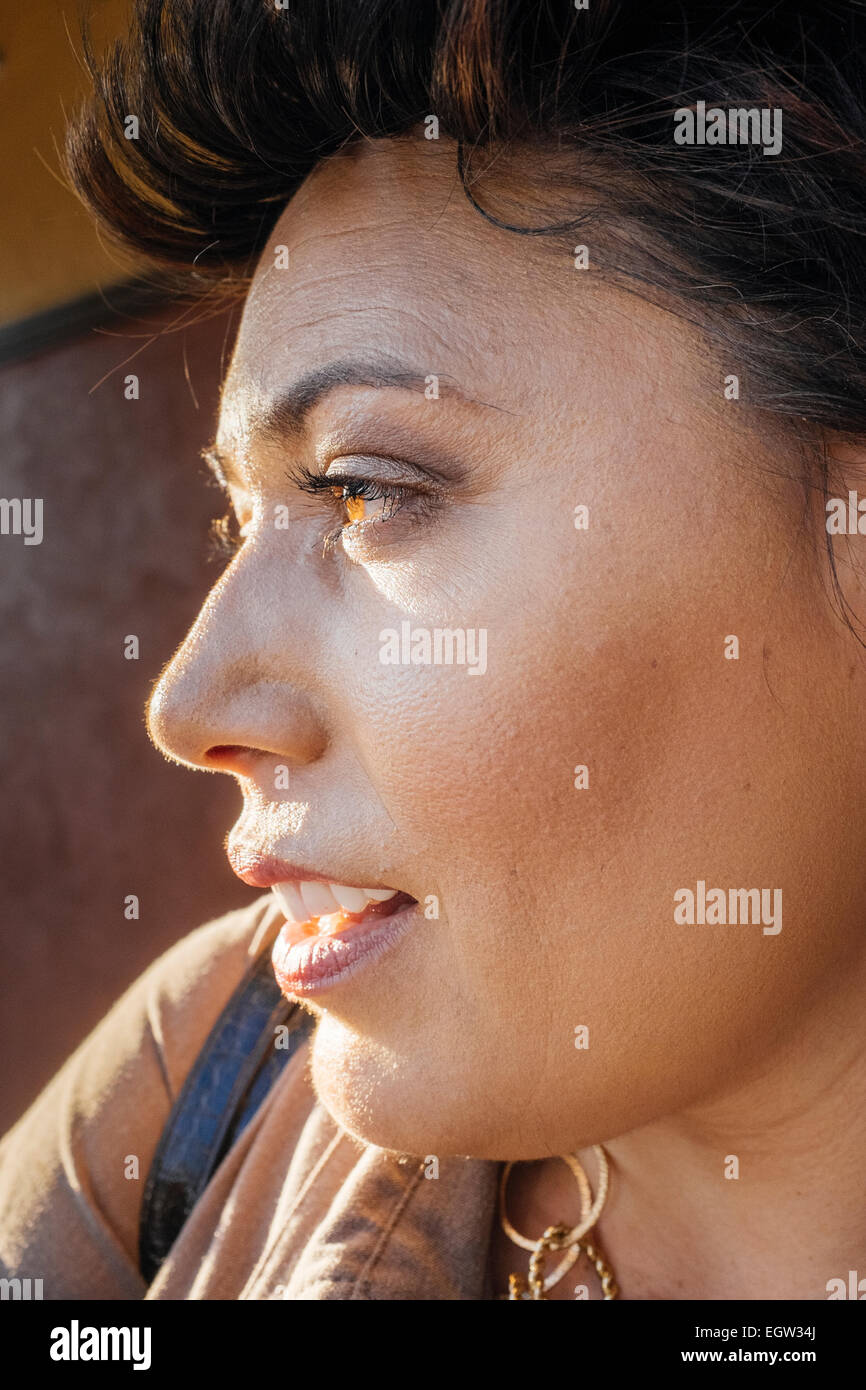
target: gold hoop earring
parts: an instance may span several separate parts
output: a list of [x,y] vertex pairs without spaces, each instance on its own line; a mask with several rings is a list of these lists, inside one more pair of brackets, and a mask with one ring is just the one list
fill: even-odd
[[[508,1300],[545,1300],[547,1292],[558,1283],[575,1263],[584,1249],[600,1277],[604,1300],[618,1298],[618,1290],[613,1273],[607,1264],[596,1243],[584,1238],[596,1224],[606,1201],[609,1185],[609,1164],[607,1154],[600,1144],[592,1147],[599,1165],[599,1182],[598,1191],[593,1201],[589,1181],[583,1168],[575,1155],[559,1155],[568,1164],[578,1183],[581,1196],[581,1219],[577,1226],[570,1229],[560,1224],[548,1227],[539,1240],[532,1241],[518,1233],[507,1216],[506,1187],[514,1162],[504,1165],[499,1191],[500,1219],[503,1231],[513,1243],[531,1252],[527,1282],[518,1274],[510,1274]],[[565,1256],[547,1278],[543,1273],[544,1261],[548,1254],[566,1250]]]

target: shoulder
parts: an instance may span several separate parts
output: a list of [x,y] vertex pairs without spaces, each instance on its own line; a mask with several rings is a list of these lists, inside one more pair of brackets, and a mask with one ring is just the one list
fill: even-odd
[[136,1265],[141,1190],[170,1109],[211,1028],[242,978],[278,930],[283,917],[269,893],[190,932],[150,965],[135,981],[69,1059],[0,1144],[0,1266],[23,1275],[46,1276],[46,1297],[137,1297],[143,1288]]
[[181,939],[153,963],[116,1004],[106,1020],[131,1011],[145,1027],[159,1055],[169,1098],[173,1101],[219,1013],[257,957],[271,942],[283,920],[272,894],[267,893],[246,906],[204,923]]

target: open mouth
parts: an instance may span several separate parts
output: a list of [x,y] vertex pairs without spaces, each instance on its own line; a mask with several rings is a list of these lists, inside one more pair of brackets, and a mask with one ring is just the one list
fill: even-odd
[[286,918],[286,926],[283,930],[283,939],[294,944],[310,937],[335,936],[353,926],[375,919],[392,917],[417,900],[396,889],[361,888],[318,881],[287,881],[272,885],[272,890]]
[[417,919],[417,899],[396,889],[369,889],[312,881],[293,881],[274,883],[271,888],[287,919],[273,947],[272,962],[277,981],[284,994],[309,996],[346,979],[389,949]]

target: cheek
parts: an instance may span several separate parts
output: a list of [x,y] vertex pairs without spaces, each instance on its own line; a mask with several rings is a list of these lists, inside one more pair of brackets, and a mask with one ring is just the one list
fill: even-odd
[[[735,526],[702,534],[644,506],[640,519],[657,546],[638,527],[554,543],[555,519],[548,518],[544,548],[512,538],[507,566],[489,564],[472,597],[472,620],[488,629],[487,672],[473,678],[462,668],[409,667],[383,681],[357,706],[363,746],[395,822],[418,851],[418,868],[442,903],[442,920],[381,975],[373,996],[323,1020],[315,1068],[337,1118],[370,1141],[411,1151],[526,1157],[584,1146],[698,1099],[756,1063],[796,1020],[810,989],[840,966],[845,944],[820,929],[834,893],[854,899],[849,842],[839,818],[840,779],[856,797],[856,769],[847,768],[843,737],[832,747],[812,718],[803,672],[832,663],[835,649],[811,610],[822,599],[789,564],[785,601],[779,602],[779,581],[789,554],[768,554],[764,526]],[[765,935],[761,923],[689,926],[674,921],[675,893],[704,879],[709,887],[783,889],[783,930]],[[802,805],[809,804],[824,837],[803,852]],[[729,635],[740,637],[739,660],[724,656]],[[814,877],[815,852],[824,852],[827,877]]]
[[[478,545],[459,568],[472,571],[471,602],[412,612],[409,633],[434,632],[445,611],[486,635],[486,670],[431,664],[368,667],[368,679],[353,691],[353,731],[372,779],[401,834],[425,862],[431,891],[447,891],[449,916],[500,914],[518,886],[528,909],[572,906],[568,899],[625,854],[649,862],[688,802],[699,794],[699,784],[718,763],[726,779],[725,750],[755,701],[767,697],[754,663],[725,661],[723,637],[732,623],[742,632],[755,625],[753,614],[732,610],[726,585],[716,594],[690,562],[661,571],[657,553],[640,533],[576,535],[569,518],[557,537],[556,517],[539,517],[512,529],[508,549],[486,557]],[[543,548],[526,538],[535,533],[547,536]],[[699,561],[712,572],[714,558],[703,553]]]

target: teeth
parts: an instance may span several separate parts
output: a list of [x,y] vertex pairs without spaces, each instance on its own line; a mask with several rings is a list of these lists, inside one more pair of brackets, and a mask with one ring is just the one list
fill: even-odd
[[371,888],[362,888],[334,883],[328,885],[320,881],[286,881],[273,885],[272,891],[277,898],[288,921],[302,924],[313,918],[322,919],[343,911],[356,914],[363,912],[370,902],[385,902],[396,896],[398,890]]
[[307,921],[310,915],[303,902],[300,892],[293,882],[284,882],[273,885],[272,891],[277,898],[288,921],[300,923]]
[[330,883],[330,890],[340,906],[348,912],[359,913],[363,911],[369,899],[364,889],[339,884]]
[[333,913],[339,910],[339,903],[327,885],[319,881],[301,881],[300,886],[300,892],[305,906],[310,916],[319,917]]

